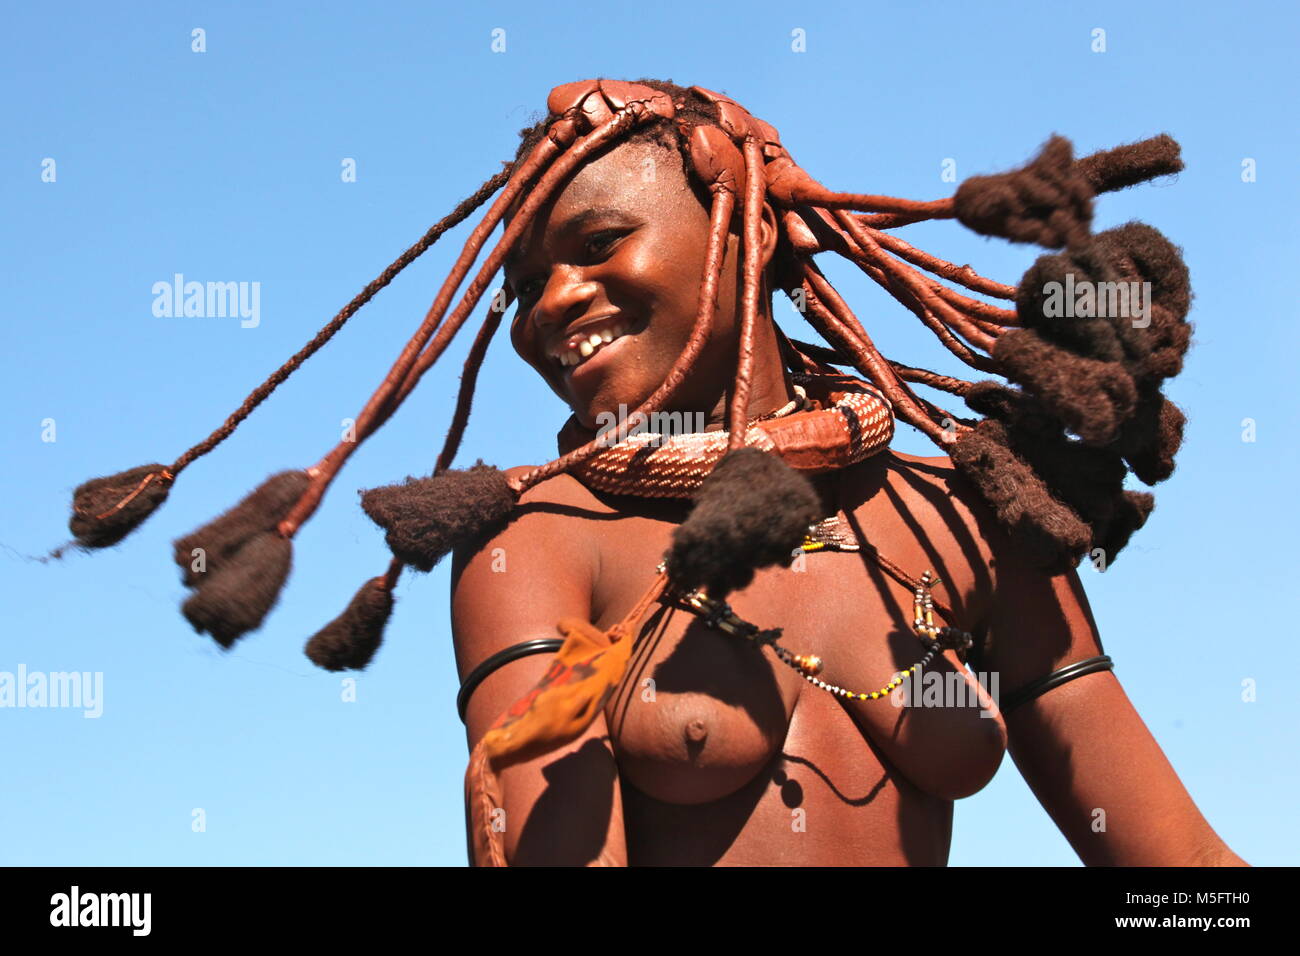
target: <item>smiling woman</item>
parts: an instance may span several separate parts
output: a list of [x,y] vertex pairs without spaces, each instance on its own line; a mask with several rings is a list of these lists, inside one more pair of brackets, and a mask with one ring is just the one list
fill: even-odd
[[[515,262],[507,262],[506,277],[520,304],[511,332],[515,349],[573,410],[578,423],[592,429],[601,410],[639,406],[663,382],[690,340],[698,307],[700,274],[710,239],[709,211],[692,188],[681,151],[647,138],[626,143],[585,165],[555,198],[538,212],[523,235]],[[739,234],[731,231],[718,285],[717,322],[708,328],[709,338],[692,366],[692,372],[662,409],[668,412],[706,410],[709,424],[721,428],[726,411],[722,396],[731,377],[738,342]],[[753,377],[751,405],[760,414],[789,401],[790,392],[776,348],[775,330],[769,319],[762,324],[762,355],[774,358]],[[762,224],[766,259],[770,261],[778,229],[770,205]],[[770,303],[770,283],[761,302]]]
[[[546,119],[523,131],[516,159],[381,276],[204,443],[171,466],[149,465],[78,488],[73,530],[87,547],[115,543],[159,505],[180,469],[215,445],[382,284],[499,189],[416,334],[357,419],[356,433],[307,471],[277,474],[230,512],[176,543],[192,622],[228,644],[262,623],[288,573],[290,541],[355,448],[385,422],[447,347],[502,266],[507,277],[471,347],[452,424],[433,476],[365,492],[362,507],[385,530],[394,558],[306,648],[327,669],[365,668],[377,649],[402,567],[427,571],[452,552],[453,628],[470,756],[466,787],[470,858],[480,864],[944,864],[955,801],[983,788],[1008,752],[1085,863],[1174,864],[1240,863],[1203,819],[1112,674],[1074,568],[1084,554],[1111,562],[1152,510],[1152,495],[1124,489],[1128,469],[1148,485],[1170,476],[1183,416],[1160,392],[1187,350],[1190,283],[1176,247],[1141,223],[1091,235],[1093,196],[1182,168],[1168,136],[1075,160],[1070,143],[1055,136],[1025,168],[966,181],[949,200],[921,201],[830,191],[799,168],[773,128],[724,95],[661,81],[600,79],[552,89]],[[510,301],[512,346],[572,411],[557,435],[558,459],[539,466],[450,468],[466,429],[478,367]],[[886,359],[812,257],[840,253],[888,291],[968,367],[1009,380],[969,382]],[[998,283],[911,246],[892,231],[917,221],[954,218],[979,233],[1064,250],[1039,259],[1017,287]],[[1140,325],[1123,316],[1060,317],[1043,307],[1043,289],[1067,276],[1072,283],[1141,282],[1153,290]],[[790,339],[772,319],[771,295],[788,293],[823,344]],[[918,428],[946,454],[926,459],[890,451],[895,418]],[[701,428],[676,436],[632,432],[638,415],[700,416]],[[445,322],[452,297],[498,224],[505,231]],[[982,419],[960,417],[914,389],[962,398]],[[599,427],[618,408],[617,428]]]

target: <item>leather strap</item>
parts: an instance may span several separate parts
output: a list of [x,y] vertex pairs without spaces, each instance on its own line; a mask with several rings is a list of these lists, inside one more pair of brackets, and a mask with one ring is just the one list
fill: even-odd
[[1100,671],[1113,669],[1113,660],[1107,655],[1100,655],[1076,662],[1061,668],[1041,678],[1034,680],[1006,696],[1005,703],[1000,703],[1000,709],[1003,715],[1059,686],[1077,678]]

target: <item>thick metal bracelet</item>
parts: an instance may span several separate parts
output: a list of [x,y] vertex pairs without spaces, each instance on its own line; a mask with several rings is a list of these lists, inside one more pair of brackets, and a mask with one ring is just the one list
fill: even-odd
[[456,703],[459,716],[463,723],[466,721],[466,710],[469,699],[476,687],[494,671],[504,665],[522,657],[540,653],[557,652],[564,643],[562,638],[542,638],[519,643],[492,655],[477,666],[467,675],[458,693]]
[[1041,678],[1034,680],[1006,696],[1005,702],[999,705],[1001,712],[1005,715],[1015,708],[1034,699],[1051,690],[1079,677],[1100,671],[1113,669],[1113,660],[1107,655],[1100,655],[1076,662],[1061,668]]

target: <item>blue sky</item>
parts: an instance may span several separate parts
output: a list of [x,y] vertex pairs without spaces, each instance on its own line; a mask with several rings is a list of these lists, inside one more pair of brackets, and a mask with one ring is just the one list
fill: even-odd
[[[1157,489],[1157,512],[1110,572],[1083,577],[1118,677],[1211,825],[1250,863],[1295,864],[1298,696],[1284,684],[1299,662],[1284,601],[1297,571],[1294,536],[1297,183],[1295,7],[1280,3],[897,4],[665,3],[612,8],[562,1],[549,4],[169,4],[12,6],[0,39],[4,293],[0,507],[0,670],[103,672],[103,716],[62,709],[0,709],[0,739],[11,774],[0,794],[0,864],[464,864],[461,780],[466,756],[450,642],[447,565],[404,579],[384,647],[347,702],[339,677],[313,668],[300,647],[389,556],[353,492],[430,470],[448,424],[467,338],[349,464],[315,518],[298,534],[292,579],[267,624],[226,655],[186,625],[169,542],[225,509],[272,472],[312,464],[338,440],[422,316],[466,234],[464,225],[404,273],[225,443],[182,475],[165,507],[117,549],[46,565],[24,559],[64,541],[71,489],[88,478],[175,456],[208,433],[370,279],[505,161],[555,84],[597,76],[654,76],[728,92],[776,127],[800,164],[831,187],[928,199],[949,194],[940,166],[955,159],[959,178],[1018,165],[1055,131],[1084,153],[1167,131],[1183,144],[1185,173],[1098,201],[1096,231],[1140,217],[1183,246],[1194,282],[1196,339],[1184,372],[1167,390],[1190,418],[1176,476]],[[459,466],[480,458],[502,466],[549,461],[565,409],[499,338],[488,356]],[[956,805],[951,864],[1079,865],[1008,759],[988,788]],[[919,324],[837,261],[826,265],[886,355],[959,373]],[[155,317],[152,286],[175,276],[260,283],[260,319]],[[923,248],[1014,283],[1041,250],[982,239],[948,222],[903,231]],[[903,427],[897,447],[931,454],[926,441]],[[778,297],[781,324],[804,338],[797,315]],[[192,29],[206,30],[206,53],[191,52]],[[340,181],[346,158],[356,160],[357,182]],[[1095,28],[1105,30],[1106,51],[1092,52]]]

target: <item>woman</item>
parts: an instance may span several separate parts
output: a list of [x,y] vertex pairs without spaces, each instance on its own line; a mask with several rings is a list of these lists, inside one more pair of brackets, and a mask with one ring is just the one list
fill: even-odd
[[[464,323],[498,268],[504,265],[515,350],[573,410],[558,438],[560,458],[541,467],[449,469],[467,422],[476,372],[505,308],[495,299],[471,351],[451,431],[432,477],[366,492],[362,506],[386,530],[395,558],[307,648],[328,669],[364,667],[376,650],[402,566],[425,570],[453,551],[453,626],[468,737],[467,812],[473,862],[503,864],[944,864],[954,801],[980,790],[1007,751],[1085,864],[1241,865],[1200,814],[1110,671],[1074,567],[1084,553],[1109,562],[1146,518],[1152,497],[1122,488],[1128,467],[1147,484],[1169,476],[1183,420],[1159,389],[1179,369],[1188,338],[1186,269],[1167,239],[1139,224],[1091,236],[1092,195],[1181,168],[1168,137],[1074,161],[1068,142],[1054,138],[1024,170],[966,181],[951,200],[924,202],[829,192],[796,165],[772,128],[720,94],[659,81],[595,81],[557,86],[546,120],[525,131],[516,161],[412,247],[210,437],[171,466],[148,465],[79,487],[71,526],[84,546],[115,544],[159,505],[179,470],[210,449],[407,263],[501,187],[422,325],[357,420],[357,433],[309,470],[277,474],[227,514],[175,543],[191,596],[184,614],[226,646],[262,623],[288,573],[292,539],[355,447],[384,423]],[[915,314],[967,365],[1021,386],[967,382],[886,360],[811,258],[831,250],[850,258]],[[928,218],[955,218],[978,232],[1065,250],[1041,259],[1014,288],[915,250],[888,230]],[[1141,322],[1091,312],[1060,317],[1046,290],[1063,277],[1076,284],[1134,282],[1150,293]],[[826,345],[787,339],[770,317],[773,289],[789,293]],[[894,416],[920,429],[948,454],[927,459],[888,450]],[[442,316],[487,237],[502,220],[507,230],[450,318]],[[630,435],[640,413],[699,423],[677,436]],[[985,420],[963,418],[916,394],[914,384],[959,396]],[[1014,311],[957,291],[918,271],[1015,304]],[[963,663],[1000,685],[1004,713]]]
[[[899,708],[872,701],[841,704],[774,659],[675,610],[648,632],[622,684],[582,736],[557,752],[512,766],[501,777],[506,855],[512,863],[755,864],[941,864],[947,861],[954,801],[978,791],[993,777],[1008,743],[1019,768],[1085,864],[1195,865],[1239,862],[1203,819],[1110,671],[1095,672],[994,720],[978,704]],[[513,334],[515,348],[590,429],[602,410],[638,407],[666,377],[694,328],[697,290],[689,279],[705,259],[710,217],[675,148],[645,139],[619,146],[586,165],[535,219],[505,276],[519,303]],[[983,665],[1011,689],[1102,651],[1077,574],[1041,572],[947,460],[885,452],[816,478],[825,516],[841,511],[898,567],[937,570],[957,618],[978,637],[989,637]],[[517,518],[454,563],[453,620],[460,673],[523,639],[552,635],[556,619],[578,616],[607,629],[635,602],[691,502],[602,493],[563,473],[525,492]],[[803,569],[769,568],[729,600],[741,618],[777,627],[827,663],[824,680],[856,689],[880,684],[920,656],[910,628],[911,591],[855,552],[809,554]],[[704,413],[707,430],[723,429],[739,334],[740,236],[730,233],[709,342],[683,383],[671,410]],[[796,398],[771,317],[772,262],[781,230],[770,204],[761,224],[765,278],[747,418],[772,414]],[[472,748],[502,712],[543,678],[549,656],[530,654],[493,670],[469,698],[466,723]],[[553,357],[580,339],[577,329],[627,329],[574,367]],[[968,674],[950,649],[934,665],[941,673]],[[500,553],[510,562],[505,575],[492,569]]]

